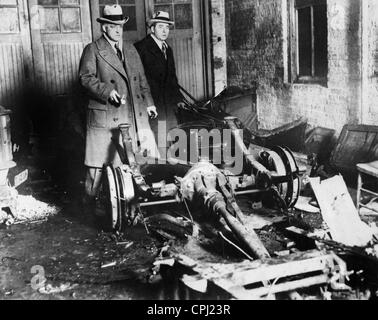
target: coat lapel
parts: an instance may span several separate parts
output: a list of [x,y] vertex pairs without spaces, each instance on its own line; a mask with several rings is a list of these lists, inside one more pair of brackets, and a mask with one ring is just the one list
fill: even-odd
[[162,61],[165,60],[162,52],[157,44],[153,38],[149,34],[147,45],[147,49],[154,55],[158,58],[162,60]]
[[97,44],[99,51],[100,56],[110,65],[118,72],[127,79],[127,75],[122,63],[119,59],[109,43],[104,37],[101,37],[97,42]]

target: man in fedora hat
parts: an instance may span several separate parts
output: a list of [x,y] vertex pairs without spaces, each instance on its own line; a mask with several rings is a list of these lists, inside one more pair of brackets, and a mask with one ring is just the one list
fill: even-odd
[[146,38],[134,44],[141,58],[146,74],[147,79],[151,89],[151,93],[157,108],[158,117],[151,120],[151,127],[157,139],[158,137],[158,121],[165,121],[167,131],[177,126],[176,112],[178,107],[184,105],[183,101],[184,99],[180,91],[176,73],[173,51],[166,41],[169,37],[170,29],[175,23],[171,20],[168,13],[163,11],[158,11],[147,22],[148,27],[150,28],[151,32]]
[[140,120],[148,123],[148,116],[157,114],[140,58],[134,46],[130,43],[123,42],[123,27],[129,18],[124,16],[120,5],[106,5],[103,11],[103,16],[97,19],[101,26],[103,34],[101,38],[85,47],[80,62],[79,79],[89,98],[87,113],[87,125],[85,167],[87,167],[86,188],[87,199],[90,205],[94,205],[100,186],[103,166],[112,164],[116,167],[122,164],[115,142],[120,141],[118,126],[127,122],[132,125],[130,132],[133,139],[135,149],[137,145],[137,134],[135,129]]

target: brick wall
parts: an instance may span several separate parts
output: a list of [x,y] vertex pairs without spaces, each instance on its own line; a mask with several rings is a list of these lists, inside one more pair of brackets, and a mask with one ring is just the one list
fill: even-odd
[[[327,85],[306,84],[289,84],[284,82],[284,51],[282,11],[283,0],[226,0],[226,14],[228,69],[228,85],[252,88],[256,86],[258,90],[258,112],[260,127],[270,129],[274,128],[303,116],[307,117],[311,126],[320,126],[335,129],[339,133],[345,124],[354,124],[359,123],[361,116],[361,48],[360,11],[360,0],[328,0],[327,10],[328,24],[328,52],[329,68]],[[374,119],[377,123],[378,116]]]
[[226,24],[227,48],[228,85],[246,88],[254,88],[258,84],[262,85],[266,83],[274,85],[281,82],[283,70],[282,49],[281,36],[280,1],[274,0],[255,1],[245,0],[226,0]]

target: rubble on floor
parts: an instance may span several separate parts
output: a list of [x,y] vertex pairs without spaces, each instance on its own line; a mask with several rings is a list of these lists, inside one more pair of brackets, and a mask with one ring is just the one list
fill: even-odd
[[19,195],[17,203],[17,212],[15,216],[16,221],[33,221],[40,220],[54,216],[58,214],[63,209],[57,206],[37,200],[33,196],[29,196]]
[[15,210],[9,211],[0,210],[0,225],[5,224],[8,226],[13,224],[28,223],[40,222],[44,221],[50,217],[57,215],[63,209],[55,205],[43,202],[37,199],[30,195],[18,195],[16,199],[16,206]]
[[[157,257],[155,264],[156,272],[161,272],[160,267],[172,269],[179,282],[192,292],[196,292],[194,297],[213,295],[219,297],[228,293],[229,298],[248,299],[273,299],[287,290],[286,298],[293,299],[313,300],[352,299],[367,300],[375,297],[378,285],[378,273],[362,266],[353,264],[349,260],[358,259],[367,264],[378,265],[378,229],[375,223],[365,223],[360,219],[342,176],[336,176],[320,183],[320,179],[312,179],[311,183],[314,193],[312,197],[302,197],[295,210],[285,215],[264,209],[260,213],[260,219],[276,217],[276,221],[259,226],[255,218],[249,221],[272,256],[271,263],[277,264],[273,271],[263,269],[264,261],[250,259],[241,248],[232,247],[220,233],[206,234],[212,227],[205,224],[196,227],[201,231],[195,236],[187,235],[186,241],[170,241],[168,247],[164,247],[164,254]],[[323,262],[330,256],[327,266],[332,269],[318,268],[323,271],[314,276],[317,264],[315,255]],[[371,288],[366,288],[365,278],[372,277]],[[305,256],[312,252],[315,256],[310,262],[306,262]],[[248,202],[242,202],[240,206],[248,214]],[[308,287],[313,287],[316,283],[319,291],[314,295]],[[214,292],[214,287],[224,290]],[[301,294],[296,293],[292,290],[300,290]],[[313,276],[306,275],[306,271]],[[240,274],[247,274],[243,278]],[[240,281],[236,281],[237,276]]]

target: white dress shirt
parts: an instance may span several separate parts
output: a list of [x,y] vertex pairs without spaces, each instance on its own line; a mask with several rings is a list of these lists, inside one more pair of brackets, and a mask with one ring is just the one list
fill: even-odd
[[164,45],[165,43],[166,48],[168,48],[168,44],[164,41],[159,40],[154,34],[151,34],[152,37],[159,47],[162,52],[163,43]]
[[104,36],[105,38],[109,43],[113,49],[116,54],[117,54],[117,50],[115,46],[118,43],[120,51],[121,51],[122,55],[123,59],[124,58],[123,51],[122,41],[118,42],[112,40],[108,37],[106,33],[104,33]]

